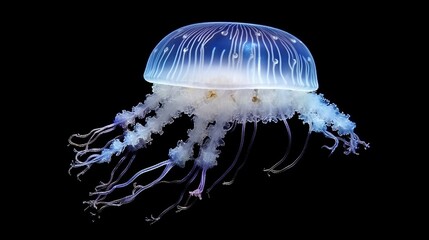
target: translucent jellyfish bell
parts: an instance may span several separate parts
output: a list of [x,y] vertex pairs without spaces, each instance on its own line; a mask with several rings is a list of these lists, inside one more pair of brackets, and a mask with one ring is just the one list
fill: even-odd
[[[162,183],[182,185],[183,190],[178,199],[155,217],[149,217],[147,221],[156,221],[172,209],[182,210],[187,209],[197,200],[202,198],[221,182],[225,185],[231,185],[248,156],[256,135],[258,123],[282,122],[288,132],[284,141],[288,143],[284,156],[273,165],[263,170],[269,173],[280,173],[294,166],[303,156],[311,133],[321,133],[332,141],[331,146],[325,146],[332,154],[341,144],[345,154],[357,154],[358,146],[369,147],[368,143],[362,142],[354,131],[356,124],[349,119],[349,115],[340,112],[337,107],[315,91],[318,87],[315,64],[309,51],[302,42],[292,35],[281,30],[256,24],[224,22],[212,22],[195,24],[183,27],[173,32],[160,41],[150,55],[143,77],[153,84],[152,94],[147,95],[143,103],[139,103],[129,111],[118,113],[111,124],[93,130],[86,134],[73,134],[69,140],[70,145],[75,147],[76,154],[69,170],[82,169],[76,176],[80,177],[94,165],[104,163],[115,163],[109,179],[96,186],[94,192],[90,193],[91,199],[85,202],[89,207],[98,211],[111,206],[120,206],[131,202],[148,189]],[[187,131],[187,139],[178,139],[176,147],[170,149],[165,159],[154,165],[149,164],[127,179],[124,178],[134,160],[145,162],[145,155],[136,157],[137,152],[149,146],[153,139],[152,135],[161,135],[165,126],[183,115],[191,117],[193,127]],[[302,151],[298,156],[288,156],[292,145],[292,133],[287,121],[296,115],[310,128]],[[241,123],[241,139],[234,159],[224,159],[220,156],[226,134]],[[206,176],[218,161],[231,161],[228,168],[212,182],[208,183]],[[247,152],[243,154],[246,124],[253,124],[253,131]],[[169,179],[169,173],[177,168],[189,168],[188,172],[180,179]],[[119,129],[121,133],[104,142],[99,137]],[[149,180],[140,178],[154,176],[146,173],[159,170],[159,176]],[[122,197],[111,193],[124,192],[129,192]],[[285,159],[293,158],[286,165]],[[229,177],[230,181],[222,181]],[[187,200],[183,200],[187,194]]]
[[318,87],[316,70],[312,55],[305,45],[293,35],[279,29],[261,25],[243,23],[209,22],[189,25],[172,32],[159,42],[151,54],[143,77],[151,83],[188,87],[211,89],[283,89],[305,91],[315,91]]

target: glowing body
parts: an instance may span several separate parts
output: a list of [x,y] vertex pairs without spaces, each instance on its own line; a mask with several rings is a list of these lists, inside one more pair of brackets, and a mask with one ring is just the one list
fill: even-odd
[[144,75],[145,80],[154,83],[195,88],[214,89],[284,89],[304,91],[313,91],[317,89],[318,85],[315,65],[311,54],[307,48],[299,39],[284,31],[274,28],[255,24],[211,22],[190,25],[180,28],[166,36],[154,49],[149,59]]
[[[223,175],[208,188],[206,188],[206,175],[209,169],[216,166],[220,153],[220,147],[224,145],[223,139],[234,124],[243,124],[242,133],[244,138],[244,125],[251,121],[256,128],[258,122],[284,122],[290,137],[287,121],[297,113],[300,120],[309,125],[309,132],[320,132],[335,142],[328,148],[333,152],[342,141],[346,154],[355,153],[360,144],[369,147],[354,132],[356,124],[349,120],[349,116],[341,113],[335,105],[330,103],[320,95],[313,92],[318,86],[314,62],[307,48],[297,39],[284,31],[259,25],[240,23],[201,23],[187,26],[175,31],[162,40],[151,54],[144,74],[146,79],[153,83],[153,93],[130,111],[124,111],[117,115],[113,124],[96,129],[85,135],[73,134],[68,142],[79,148],[71,168],[85,167],[81,175],[95,163],[111,162],[115,156],[122,156],[113,171],[109,181],[96,187],[96,191],[90,194],[96,197],[86,202],[92,207],[99,209],[109,206],[119,206],[133,200],[143,191],[161,182],[174,167],[185,167],[189,161],[193,161],[193,166],[188,175],[178,182],[187,182],[185,189],[199,176],[200,180],[198,187],[189,192],[190,196],[201,199],[204,190],[209,191],[222,180],[232,170],[244,144],[242,138],[237,156]],[[133,160],[137,150],[147,146],[152,140],[152,134],[162,134],[162,128],[184,114],[190,116],[195,124],[188,132],[188,139],[180,140],[175,148],[170,149],[167,160],[141,170],[128,180],[118,183]],[[131,186],[142,174],[163,167],[162,174],[147,185],[135,185],[129,196],[117,199],[107,199],[115,189]],[[111,140],[102,148],[90,148],[100,135],[112,131],[118,126],[124,129],[123,134]],[[281,172],[293,166],[302,154],[288,166],[278,169],[279,165],[285,160],[286,156],[266,171],[273,173]],[[156,220],[170,210],[181,205],[182,194],[178,201],[169,207],[157,217],[148,220]],[[88,139],[83,143],[75,143],[77,138]],[[148,113],[155,113],[148,117]]]

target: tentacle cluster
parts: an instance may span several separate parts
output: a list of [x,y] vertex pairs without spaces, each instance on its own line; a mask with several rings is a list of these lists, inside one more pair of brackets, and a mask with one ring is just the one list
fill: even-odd
[[[246,122],[254,123],[254,130],[243,161],[236,169],[230,181],[223,182],[224,186],[232,184],[239,171],[246,161],[255,138],[258,122],[275,122],[282,121],[286,127],[288,139],[284,157],[271,167],[264,170],[269,173],[280,173],[294,166],[303,155],[311,132],[320,132],[335,142],[332,146],[324,146],[332,152],[337,148],[340,141],[345,145],[345,154],[356,153],[359,146],[370,147],[354,133],[355,124],[349,120],[349,116],[339,112],[338,108],[318,94],[280,90],[218,90],[196,89],[154,84],[153,94],[147,95],[145,102],[133,107],[131,111],[124,111],[118,114],[112,124],[95,129],[84,135],[74,134],[69,139],[69,144],[75,147],[76,154],[70,169],[78,168],[82,170],[77,174],[78,178],[96,163],[109,163],[115,158],[119,159],[112,171],[108,181],[100,183],[91,194],[92,199],[84,202],[90,207],[100,211],[106,207],[123,205],[132,201],[144,191],[160,183],[185,184],[183,191],[175,202],[155,217],[152,216],[146,220],[154,222],[168,212],[174,209],[178,211],[188,209],[196,199],[202,199],[204,191],[208,193],[226,177],[236,166],[244,149]],[[168,159],[142,169],[126,180],[122,180],[136,157],[136,151],[149,145],[154,134],[162,134],[164,127],[183,114],[189,115],[193,122],[193,128],[188,131],[188,139],[178,141],[177,146],[169,150]],[[235,128],[236,124],[242,124],[241,131],[242,135],[237,153],[231,164],[222,175],[207,188],[207,172],[216,165],[220,153],[220,149],[224,144],[223,140],[228,131]],[[278,168],[288,157],[291,147],[291,131],[287,121],[296,114],[310,126],[307,139],[300,155],[286,167]],[[184,167],[189,160],[193,160],[192,168],[182,179],[171,181],[164,180],[173,167]],[[112,133],[118,128],[122,128],[123,133],[114,137],[101,147],[93,147],[103,134]],[[138,178],[144,174],[161,169],[161,174],[146,184],[138,184]],[[126,188],[132,188],[129,195],[111,200],[111,193]],[[194,190],[188,189],[199,176],[199,182]],[[183,203],[183,197],[188,190],[189,196]]]

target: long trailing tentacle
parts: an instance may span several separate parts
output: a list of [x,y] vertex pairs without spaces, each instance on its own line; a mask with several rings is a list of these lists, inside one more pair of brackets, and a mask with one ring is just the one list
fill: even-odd
[[[132,201],[143,191],[160,183],[182,183],[190,178],[193,179],[186,184],[186,189],[196,177],[190,177],[196,174],[197,164],[195,164],[189,173],[182,179],[171,181],[164,180],[164,178],[173,166],[177,166],[184,167],[186,161],[192,159],[193,151],[193,146],[196,144],[201,145],[206,137],[208,122],[205,120],[195,117],[194,122],[194,128],[188,132],[189,138],[185,141],[179,141],[176,147],[169,150],[169,160],[167,160],[141,170],[135,174],[125,182],[118,184],[119,180],[129,168],[130,162],[116,178],[113,182],[112,180],[115,173],[112,173],[109,182],[101,185],[97,187],[95,192],[89,194],[92,196],[96,196],[96,199],[84,202],[99,211],[110,206],[120,206]],[[137,178],[144,174],[157,169],[164,166],[166,167],[159,177],[147,185],[138,185],[136,182]],[[121,188],[125,188],[134,184],[134,189],[130,195],[118,199],[110,200],[106,198],[116,190]],[[166,209],[159,217],[179,205],[183,197],[182,195],[179,200],[174,204]],[[205,171],[201,171],[203,173],[199,188],[203,188],[205,183]],[[118,169],[124,159],[123,157],[115,167],[114,172]],[[158,111],[158,120],[162,117],[160,111]],[[155,120],[149,119],[148,124]],[[153,126],[151,129],[160,129]],[[140,126],[136,126],[136,128],[142,128],[141,124]],[[134,160],[134,155],[130,160]],[[134,137],[138,139],[142,137]],[[157,218],[153,218],[154,222]],[[137,136],[141,136],[139,133]]]
[[165,166],[163,171],[158,178],[149,183],[145,185],[134,185],[134,188],[131,194],[121,198],[108,201],[99,201],[98,198],[94,200],[85,201],[85,203],[96,209],[100,212],[105,208],[111,206],[120,206],[128,203],[134,200],[139,194],[148,189],[159,183],[167,174],[171,170],[175,164],[171,160],[167,160],[162,162],[151,167],[146,168],[136,174],[129,180],[125,184],[115,185],[120,187],[114,187],[110,190],[102,192],[96,192],[91,195],[95,195],[100,196],[109,194],[114,189],[123,187],[127,186],[133,182],[136,178],[144,173],[154,170],[163,166]]
[[[201,178],[204,178],[201,183],[201,180],[199,186],[196,190],[188,192],[188,197],[184,203],[185,204],[180,205],[180,202],[177,202],[176,209],[176,213],[180,212],[181,211],[187,210],[193,206],[197,199],[200,199],[201,201],[201,194],[203,190],[201,190],[199,197],[194,194],[191,193],[199,190],[198,189],[202,188],[203,189],[204,187],[205,177],[205,173],[202,173]],[[192,178],[187,184],[185,189],[187,189],[190,184],[195,180],[198,175],[199,172],[202,172],[200,167],[195,173]],[[180,201],[183,197],[183,195],[182,195]],[[197,197],[199,198],[194,198]]]
[[292,139],[290,127],[288,123],[286,118],[283,115],[282,120],[286,128],[288,139],[288,144],[285,152],[282,158],[272,166],[270,168],[262,170],[269,174],[271,172],[285,161],[289,155],[291,150],[292,143]]
[[[207,128],[209,123],[207,120],[194,116],[193,119],[194,124],[194,128],[188,131],[188,139],[185,141],[179,141],[177,147],[169,150],[169,155],[171,159],[175,159],[176,165],[180,166],[184,166],[186,160],[192,159],[193,152],[193,148],[195,144],[201,146],[208,135]],[[192,168],[186,176],[181,179],[168,181],[166,180],[160,181],[160,183],[175,184],[180,184],[187,181],[184,188],[177,201],[168,207],[160,213],[157,217],[151,216],[146,218],[146,221],[153,223],[157,221],[163,216],[175,208],[179,211],[186,209],[190,207],[189,201],[192,196],[190,193],[188,197],[183,206],[179,205],[182,201],[185,194],[187,190],[190,185],[196,178],[201,169],[195,160]],[[198,167],[200,169],[197,171]]]
[[[125,158],[122,158],[113,170],[109,181],[105,184],[103,183],[97,187],[94,192],[90,193],[90,196],[95,196],[95,199],[84,202],[93,208],[101,210],[109,206],[119,206],[131,202],[143,191],[157,184],[164,179],[164,178],[174,165],[182,165],[188,159],[181,159],[191,155],[190,148],[183,148],[176,151],[176,154],[171,154],[170,159],[145,168],[139,171],[128,180],[122,183],[117,183],[129,168],[131,163],[134,159],[134,155],[115,181],[113,176]],[[179,109],[172,104],[166,104],[157,110],[155,116],[146,119],[145,127],[139,123],[135,124],[133,129],[124,131],[123,138],[114,140],[108,147],[103,149],[100,154],[94,154],[89,156],[82,166],[91,166],[93,163],[108,162],[113,155],[119,156],[127,149],[133,152],[143,147],[152,140],[151,135],[155,133],[161,134],[164,126],[172,122],[172,120],[180,115],[183,109]],[[146,185],[138,185],[134,182],[142,175],[157,169],[164,166],[164,170],[158,178]],[[108,196],[117,189],[124,188],[129,186],[134,183],[134,189],[130,195],[114,200],[108,200]]]
[[283,168],[278,170],[272,169],[273,168],[268,169],[264,169],[266,172],[275,174],[283,172],[295,166],[303,156],[308,145],[309,140],[312,130],[311,124],[309,124],[309,128],[307,136],[303,147],[299,155],[289,164]]
[[[112,143],[122,135],[120,135],[113,138],[104,145],[104,147],[98,148],[94,148],[86,149],[78,151],[79,150],[73,149],[76,154],[74,160],[71,164],[70,166],[69,173],[70,174],[71,169],[89,165],[91,165],[98,160],[97,158],[103,150],[109,148]],[[85,160],[80,160],[80,158],[88,154],[89,153],[93,153],[92,155],[88,156],[87,156]]]
[[[89,145],[93,143],[102,135],[108,133],[116,129],[117,123],[113,123],[106,126],[94,129],[89,132],[90,133],[84,134],[73,134],[68,138],[69,145],[77,147],[81,147],[87,149],[88,149]],[[84,140],[85,139],[89,138],[88,139],[85,143],[77,143],[72,139],[76,139],[75,138]]]
[[122,134],[114,137],[106,143],[103,147],[97,148],[86,148],[82,150],[79,150],[75,148],[72,150],[76,153],[74,161],[80,163],[85,162],[80,160],[79,159],[79,158],[89,153],[93,153],[100,152],[104,149],[108,147],[112,142],[122,136]]
[[155,217],[152,214],[151,216],[146,218],[145,220],[149,222],[154,223],[160,219],[166,214],[172,210],[178,207],[182,200],[189,186],[196,178],[198,174],[198,172],[194,171],[197,169],[197,165],[193,163],[193,167],[185,177],[179,180],[169,181],[162,181],[159,183],[175,183],[179,184],[185,182],[183,181],[187,181],[187,182],[179,197],[176,202],[171,205],[162,211],[159,215]]
[[230,165],[227,169],[207,190],[206,191],[208,195],[212,189],[220,182],[224,179],[229,172],[234,168],[241,154],[243,148],[245,137],[245,131],[246,125],[245,121],[242,125],[241,133],[241,137],[238,149],[234,159]]
[[[127,158],[128,154],[121,158],[121,159],[115,167],[116,168],[112,171],[111,176],[108,182],[106,183],[102,183],[99,185],[95,187],[95,191],[98,192],[108,191],[112,189],[122,178],[125,173],[127,172],[134,160],[136,156],[135,154],[130,158],[126,166],[116,178],[117,179],[113,180],[114,174],[119,167],[119,166],[123,164]],[[104,195],[97,195],[95,201],[99,202],[102,201],[108,197],[108,194]]]
[[195,170],[197,167],[198,166],[194,163],[192,168],[183,178],[174,180],[164,180],[159,183],[172,184],[180,184],[188,180],[191,174],[193,174]]
[[194,196],[188,195],[188,197],[184,204],[182,205],[177,205],[176,209],[177,207],[176,213],[186,210],[190,209],[195,203],[197,200],[197,198],[191,198]]
[[252,148],[256,137],[257,129],[257,121],[254,121],[254,126],[252,135],[243,161],[242,162],[236,169],[234,174],[230,181],[223,182],[223,185],[229,185],[233,184],[237,176],[239,171],[244,167],[245,163],[246,163],[250,153],[250,151]]
[[171,162],[170,160],[166,160],[166,161],[161,162],[152,166],[145,168],[139,171],[130,178],[130,179],[123,183],[115,185],[107,190],[103,191],[99,191],[93,192],[90,193],[90,196],[97,195],[97,196],[106,195],[110,194],[110,193],[116,189],[121,188],[127,187],[129,185],[134,182],[137,178],[143,174],[147,173],[159,168],[160,167],[170,164]]
[[[201,194],[204,188],[205,180],[205,173],[204,171],[203,173],[201,168],[197,170],[192,178],[188,183],[186,187],[186,189],[187,189],[189,185],[193,182],[198,175],[199,172],[202,172],[201,179],[202,177],[202,181],[200,181],[199,187],[196,189],[192,191],[190,191],[186,200],[183,204],[178,203],[176,206],[176,213],[186,210],[190,209],[195,203],[197,200],[197,199],[201,200]],[[200,191],[198,195],[195,194],[196,191]]]
[[[71,173],[71,169],[84,167],[84,169],[76,175],[78,178],[90,169],[90,167],[95,163],[109,162],[112,156],[121,154],[126,147],[120,139],[131,133],[128,128],[138,129],[140,125],[135,123],[136,118],[144,118],[146,114],[159,108],[161,104],[168,100],[165,96],[154,93],[155,94],[148,95],[144,103],[140,103],[133,107],[131,111],[123,111],[117,114],[113,123],[110,124],[103,127],[93,129],[88,134],[72,134],[68,140],[69,146],[74,146],[75,156],[68,173]],[[114,131],[119,126],[124,129],[124,133],[114,137],[105,144],[104,147],[89,147],[93,144],[103,135]]]
[[[82,148],[88,150],[89,146],[93,143],[102,135],[110,132],[114,130],[118,125],[125,129],[129,126],[134,126],[136,118],[144,118],[147,113],[158,108],[160,103],[164,102],[155,94],[151,95],[148,95],[146,100],[144,104],[140,103],[133,107],[131,111],[123,111],[117,114],[115,118],[114,123],[107,125],[103,127],[93,129],[89,133],[85,134],[73,134],[68,138],[69,145]],[[88,139],[85,143],[78,143],[73,139],[79,139],[83,140]]]
[[127,164],[120,174],[114,180],[114,176],[116,172],[123,163],[124,163],[128,156],[128,154],[126,154],[120,159],[112,171],[110,175],[110,179],[105,183],[104,182],[100,182],[100,185],[96,186],[95,189],[96,191],[107,190],[109,189],[120,180],[130,167],[136,156],[135,154],[131,157]]

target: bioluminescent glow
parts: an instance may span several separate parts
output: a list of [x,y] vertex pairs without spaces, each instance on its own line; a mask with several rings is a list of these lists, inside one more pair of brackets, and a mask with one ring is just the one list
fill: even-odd
[[[272,166],[264,170],[269,173],[278,173],[289,169],[303,156],[310,134],[314,132],[323,134],[333,142],[327,149],[332,152],[340,145],[345,149],[344,154],[356,154],[360,145],[367,149],[368,144],[360,140],[355,131],[356,124],[333,104],[316,92],[318,85],[315,63],[310,51],[298,38],[280,29],[256,24],[229,22],[208,22],[185,26],[174,31],[161,40],[151,53],[143,77],[153,84],[153,92],[147,96],[143,103],[139,103],[129,111],[123,111],[116,116],[112,124],[92,130],[87,134],[73,134],[68,142],[76,148],[76,155],[69,170],[80,169],[78,177],[88,171],[93,165],[105,163],[114,165],[109,179],[95,187],[95,191],[90,193],[91,199],[85,202],[88,206],[99,211],[110,206],[119,206],[132,202],[146,190],[160,183],[180,183],[185,191],[163,211],[146,219],[154,222],[172,210],[182,210],[190,207],[189,199],[198,200],[220,183],[230,174],[233,180],[222,183],[227,185],[232,183],[242,165],[237,166],[238,160],[242,154],[246,124],[252,124],[254,128],[249,148],[250,149],[254,141],[258,123],[283,122],[288,133],[284,140],[289,143],[285,156]],[[146,147],[151,143],[153,134],[162,134],[164,127],[183,115],[189,116],[193,122],[193,127],[189,129],[187,139],[179,139],[176,147],[170,149],[164,160],[140,170],[128,179],[122,179],[133,161],[145,161],[144,157],[136,156],[136,152]],[[241,124],[242,135],[236,157],[232,160],[229,168],[215,181],[208,183],[206,177],[219,161],[229,161],[220,157],[224,137],[233,127]],[[291,132],[287,121],[295,115],[309,126],[307,139],[300,155],[285,164],[291,145]],[[166,176],[176,168],[189,168],[189,172],[178,180],[168,182]],[[123,130],[119,136],[114,136],[100,147],[96,146],[100,136],[112,132],[118,128]],[[153,171],[160,171],[159,176],[142,184],[138,184],[145,174]],[[129,193],[122,197],[110,194],[119,190],[129,189]],[[188,193],[187,200],[182,199]]]

